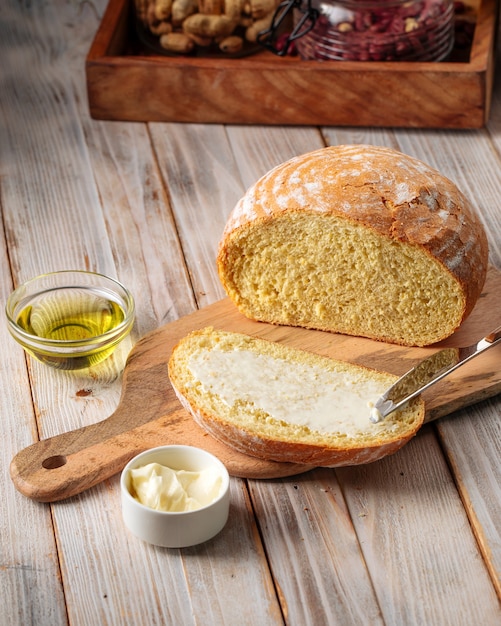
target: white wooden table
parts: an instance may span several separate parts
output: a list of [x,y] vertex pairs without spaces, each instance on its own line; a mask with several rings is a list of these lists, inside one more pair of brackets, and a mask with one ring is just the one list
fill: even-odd
[[224,297],[215,269],[216,247],[230,209],[251,183],[268,169],[291,156],[329,144],[364,142],[392,146],[428,162],[454,180],[477,206],[489,233],[492,264],[501,270],[501,91],[497,80],[489,126],[480,131],[440,131],[319,128],[246,127],[102,122],[89,119],[83,61],[105,8],[105,0],[49,0],[37,2],[3,1],[0,7],[0,203],[2,215],[0,243],[0,296],[3,303],[14,286],[44,271],[79,268],[115,275],[133,291],[137,302],[137,320],[130,340],[115,356],[97,369],[73,374],[52,370],[26,358],[1,322],[0,387],[2,496],[0,500],[0,623],[8,625],[187,624],[394,625],[493,625],[501,622],[501,397],[490,399],[424,427],[418,436],[396,455],[365,467],[313,471],[297,477],[263,482],[232,478],[230,520],[221,534],[207,544],[184,550],[159,549],[138,541],[125,530],[121,516],[117,476],[69,500],[51,504],[36,503],[16,491],[9,477],[9,463],[16,453],[33,442],[107,418],[118,404],[124,360],[133,343],[155,328]]

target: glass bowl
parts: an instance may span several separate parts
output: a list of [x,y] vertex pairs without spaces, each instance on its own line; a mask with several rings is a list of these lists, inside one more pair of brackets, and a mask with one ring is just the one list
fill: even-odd
[[134,322],[135,308],[133,297],[124,286],[112,278],[92,272],[71,270],[50,273],[39,276],[19,286],[9,297],[6,304],[6,313],[10,334],[29,354],[45,364],[62,370],[76,370],[96,365],[111,355],[119,343],[128,335]]

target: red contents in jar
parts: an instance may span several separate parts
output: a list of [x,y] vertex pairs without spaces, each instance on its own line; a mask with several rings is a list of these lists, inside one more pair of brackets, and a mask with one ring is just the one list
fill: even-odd
[[451,0],[411,0],[404,2],[377,0],[371,2],[352,0],[342,3],[320,2],[315,5],[320,14],[313,29],[298,40],[296,44],[302,59],[368,61],[434,61],[443,60],[451,51],[454,39],[454,6]]

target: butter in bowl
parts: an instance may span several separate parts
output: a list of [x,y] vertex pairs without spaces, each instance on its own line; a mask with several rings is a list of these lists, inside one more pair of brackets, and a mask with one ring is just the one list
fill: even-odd
[[122,512],[125,525],[136,537],[154,545],[171,548],[180,548],[200,544],[214,537],[225,527],[229,513],[229,474],[223,463],[213,455],[196,447],[180,445],[172,445],[150,449],[134,457],[125,467],[121,476],[121,494]]

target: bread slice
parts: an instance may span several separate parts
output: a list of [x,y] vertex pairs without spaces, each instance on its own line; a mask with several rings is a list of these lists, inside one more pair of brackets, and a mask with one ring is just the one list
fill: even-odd
[[227,294],[243,314],[250,318],[270,323],[319,329],[411,346],[425,346],[449,337],[470,313],[482,291],[488,266],[488,245],[483,225],[470,203],[453,182],[422,162],[391,149],[372,146],[355,145],[329,147],[297,157],[274,168],[253,185],[238,203],[229,218],[220,243],[217,261],[219,276]]
[[173,351],[168,367],[170,381],[181,403],[193,416],[196,422],[217,439],[236,450],[261,459],[321,466],[352,465],[371,462],[397,451],[416,434],[424,419],[424,402],[418,398],[376,425],[369,420],[372,403],[397,379],[393,375],[321,356],[281,344],[237,333],[222,331],[209,327],[191,333],[180,341]]

